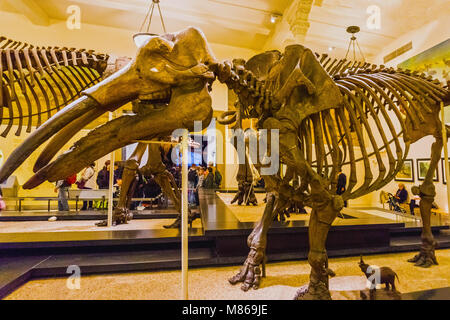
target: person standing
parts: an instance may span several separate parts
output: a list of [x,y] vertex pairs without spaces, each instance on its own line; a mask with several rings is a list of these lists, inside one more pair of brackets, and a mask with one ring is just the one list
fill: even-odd
[[213,168],[212,167],[208,167],[207,170],[207,175],[203,184],[203,187],[206,189],[215,189],[215,183],[214,179]]
[[70,211],[68,203],[68,191],[72,184],[75,183],[76,179],[76,174],[75,174],[63,180],[60,180],[56,182],[55,192],[58,192],[58,211],[63,212],[68,212]]
[[214,177],[214,185],[216,189],[219,189],[221,184],[222,179],[222,175],[221,174],[218,170],[217,167],[213,167]]
[[[336,193],[338,195],[342,195],[346,190],[347,177],[346,176],[341,170],[338,174],[337,188]],[[344,207],[347,207],[347,201],[344,201]]]
[[[91,190],[96,188],[96,182],[94,178],[95,174],[95,163],[91,163],[87,168],[85,168],[81,176],[81,178],[77,185],[79,189],[84,189]],[[83,206],[80,210],[92,210],[93,208],[93,202],[91,201],[83,201]]]
[[191,205],[192,204],[196,203],[195,190],[197,186],[198,182],[198,176],[195,163],[190,168],[188,174],[188,201]]
[[99,189],[108,189],[109,187],[109,180],[110,164],[110,160],[107,160],[105,163],[104,167],[98,173],[96,181],[97,184]]

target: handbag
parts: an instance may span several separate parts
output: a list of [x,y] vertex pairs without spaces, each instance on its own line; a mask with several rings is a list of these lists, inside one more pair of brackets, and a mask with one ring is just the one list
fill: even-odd
[[79,181],[77,181],[76,184],[78,188],[79,189],[83,189],[85,186],[86,180],[81,179],[83,180]]

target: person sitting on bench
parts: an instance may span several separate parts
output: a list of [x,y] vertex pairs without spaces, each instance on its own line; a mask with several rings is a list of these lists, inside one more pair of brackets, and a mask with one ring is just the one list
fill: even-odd
[[397,191],[394,197],[394,201],[399,204],[402,204],[406,202],[408,197],[408,193],[403,183],[399,183],[398,186],[399,189]]

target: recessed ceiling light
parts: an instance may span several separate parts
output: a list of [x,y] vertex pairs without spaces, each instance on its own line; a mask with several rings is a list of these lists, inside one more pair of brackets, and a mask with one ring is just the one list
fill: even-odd
[[334,51],[335,49],[335,47],[331,46],[327,49],[330,51]]
[[272,14],[271,13],[270,19],[270,21],[272,24],[276,23],[281,16],[280,14],[274,14],[276,13]]

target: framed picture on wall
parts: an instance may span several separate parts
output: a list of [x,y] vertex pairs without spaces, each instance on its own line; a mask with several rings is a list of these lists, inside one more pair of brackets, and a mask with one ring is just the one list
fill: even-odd
[[[417,159],[417,170],[418,180],[424,180],[427,173],[428,169],[430,165],[430,159]],[[435,173],[433,177],[433,181],[438,181],[438,169],[437,167]]]
[[446,173],[445,168],[445,161],[443,157],[441,160],[442,173],[443,177],[442,182],[443,180],[443,184],[446,184],[446,176],[445,171]]
[[411,159],[406,159],[401,169],[397,174],[394,179],[396,181],[414,182],[414,167],[413,160]]

